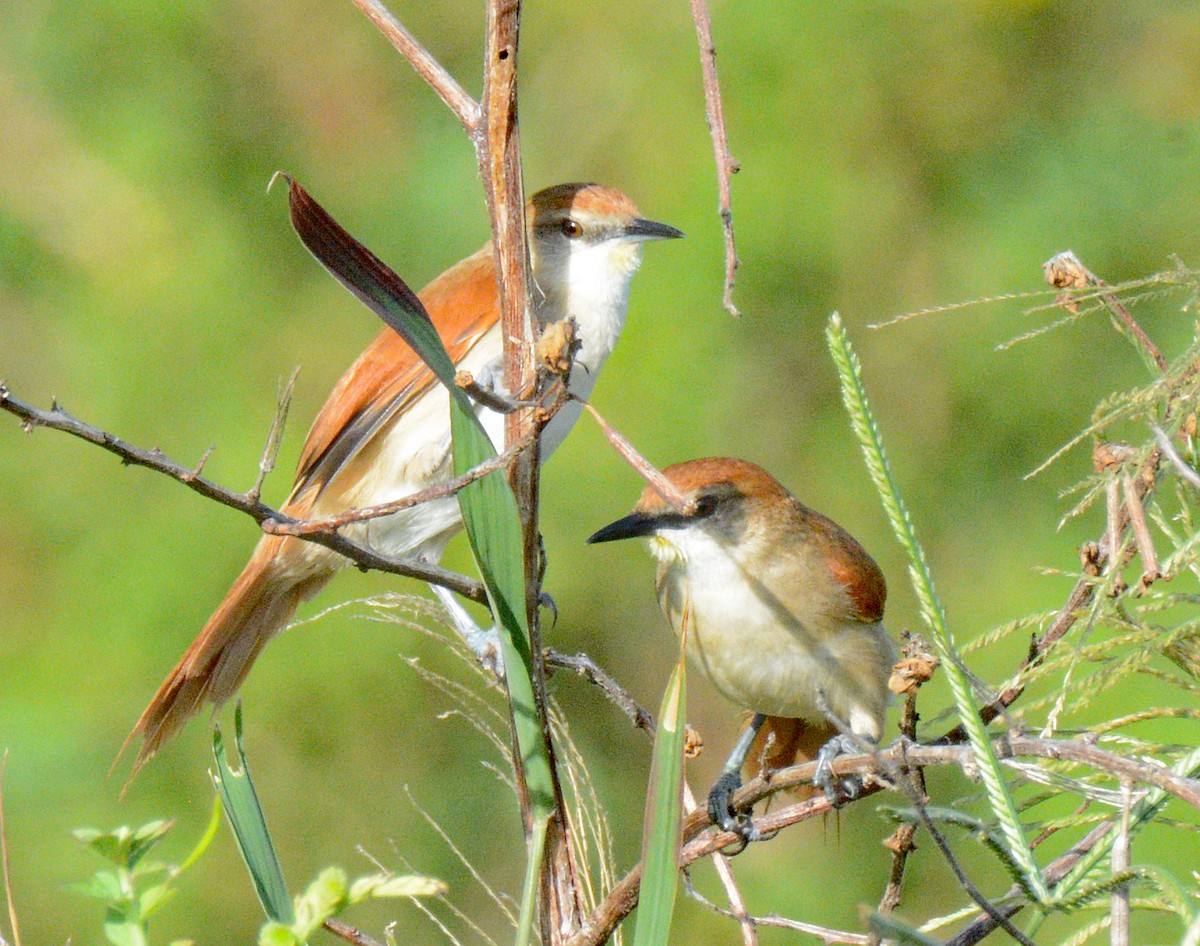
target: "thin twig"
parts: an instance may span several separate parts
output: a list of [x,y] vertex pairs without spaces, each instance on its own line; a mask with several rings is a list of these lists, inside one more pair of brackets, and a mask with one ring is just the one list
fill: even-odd
[[[916,704],[921,685],[929,679],[937,664],[937,659],[920,636],[907,635],[903,653],[906,661],[893,670],[893,680],[888,682],[891,690],[905,692],[905,702],[899,727],[902,737],[916,744],[919,715]],[[892,853],[889,878],[877,910],[881,914],[890,916],[900,904],[908,856],[916,850],[915,837],[917,825],[904,822],[883,844]],[[924,769],[918,766],[911,771],[916,789],[923,800],[927,797]],[[910,668],[921,667],[920,675],[898,673],[899,668],[906,665]],[[881,938],[873,933],[870,939],[872,946],[878,946]]]
[[[73,417],[55,402],[50,411],[41,411],[15,398],[4,383],[0,381],[0,408],[20,417],[27,432],[39,426],[57,430],[85,440],[118,456],[123,464],[144,467],[166,475],[205,497],[249,515],[267,532],[281,525],[293,525],[302,522],[243,493],[234,492],[199,475],[197,470],[187,468],[169,459],[159,449],[147,450],[129,444],[117,437]],[[486,590],[481,582],[438,566],[407,558],[394,558],[380,554],[331,530],[298,536],[299,540],[314,542],[342,555],[359,567],[413,578],[443,586],[466,598],[481,603],[487,603]]]
[[386,516],[431,501],[455,495],[464,487],[493,472],[507,466],[517,454],[529,447],[536,436],[530,436],[525,439],[461,475],[443,483],[407,495],[396,500],[374,506],[351,509],[336,515],[320,519],[303,520],[292,523],[270,522],[264,523],[264,530],[277,535],[306,536],[314,533],[334,531],[350,524]]
[[716,165],[719,196],[719,209],[725,241],[725,268],[723,306],[735,317],[741,317],[732,297],[736,270],[740,264],[735,247],[731,205],[731,176],[740,170],[740,164],[730,155],[716,66],[716,52],[712,37],[711,21],[705,0],[691,0],[691,9],[700,50],[706,106],[706,118],[712,139]]
[[[296,367],[280,392],[277,403],[277,407],[259,463],[259,472],[254,485],[246,494],[250,498],[257,501],[261,496],[261,491],[267,476],[273,471],[281,443],[295,383],[300,369]],[[200,467],[202,467],[207,458],[207,454],[201,459]]]
[[[758,940],[755,928],[756,924],[754,919],[749,913],[743,896],[734,879],[729,860],[726,856],[718,854],[713,857],[713,865],[725,891],[730,907],[728,912],[718,909],[721,913],[729,916],[737,921],[742,935],[744,946],[758,946]],[[690,785],[685,778],[682,785],[683,791],[684,810],[688,815],[699,808]],[[687,889],[700,901],[707,903],[695,890],[686,871],[683,871]]]
[[630,694],[622,688],[618,682],[605,671],[586,652],[570,655],[548,648],[545,653],[547,665],[570,670],[587,679],[598,687],[610,701],[624,713],[636,727],[646,732],[650,738],[654,737],[656,726],[652,715],[637,703]]
[[695,503],[686,496],[652,464],[641,455],[625,437],[609,425],[594,407],[589,402],[578,400],[593,417],[610,443],[625,460],[659,495],[665,501],[678,511],[686,514],[694,508]]
[[1155,439],[1161,451],[1175,468],[1179,475],[1195,488],[1200,489],[1200,474],[1182,459],[1170,439],[1162,428],[1153,424],[1150,429],[1154,432]]
[[[870,946],[872,939],[868,935],[839,930],[815,924],[783,917],[777,914],[770,914],[761,916],[751,916],[747,919],[757,927],[770,927],[786,929],[807,934],[819,938],[824,944],[847,944],[847,946]],[[732,919],[738,918],[734,912],[709,900],[697,890],[688,873],[684,872],[685,891],[695,900],[714,912]]]
[[330,918],[324,921],[323,926],[327,931],[341,939],[356,946],[384,946],[380,942],[347,923],[335,918]]
[[[1114,875],[1126,873],[1130,867],[1130,817],[1132,802],[1132,784],[1126,778],[1122,783],[1122,805],[1117,837],[1111,852],[1111,866]],[[1110,916],[1111,920],[1110,935],[1111,946],[1130,946],[1130,885],[1124,882],[1112,890]]]
[[480,104],[473,100],[453,77],[395,17],[384,5],[376,0],[354,0],[355,4],[363,14],[367,16],[392,44],[409,62],[430,87],[453,112],[469,135],[474,136],[479,128],[481,117]]
[[[1086,268],[1073,252],[1068,250],[1054,256],[1043,265],[1046,281],[1056,289],[1077,289],[1103,287],[1108,285]],[[1101,292],[1100,297],[1113,315],[1130,333],[1136,343],[1152,360],[1160,372],[1166,373],[1169,365],[1161,352],[1116,296],[1110,292]]]
[[466,392],[472,399],[495,412],[507,415],[534,406],[533,402],[517,400],[490,388],[484,387],[477,382],[469,371],[458,371],[455,376],[455,384]]
[[15,905],[11,876],[4,802],[4,788],[8,754],[7,748],[0,759],[0,860],[2,864],[8,914],[12,933],[14,946],[21,946],[21,939],[18,918]]

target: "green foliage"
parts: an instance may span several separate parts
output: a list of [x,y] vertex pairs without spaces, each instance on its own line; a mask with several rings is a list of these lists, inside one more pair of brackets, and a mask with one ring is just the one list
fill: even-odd
[[989,737],[979,715],[970,676],[956,650],[926,559],[890,468],[877,424],[871,413],[862,380],[861,369],[839,317],[835,314],[830,320],[826,333],[841,382],[843,399],[875,485],[896,536],[909,557],[909,575],[944,674],[948,677],[958,714],[975,754],[975,761],[986,790],[992,816],[999,824],[1005,859],[1017,869],[1021,883],[1039,903],[1050,899],[1050,893],[1027,843],[1014,800]]
[[[149,946],[149,919],[176,894],[179,876],[199,859],[211,842],[219,825],[220,807],[219,801],[214,807],[207,829],[187,858],[179,866],[146,859],[151,850],[166,837],[174,823],[157,819],[134,829],[124,826],[108,831],[89,828],[75,829],[73,835],[112,866],[95,872],[88,881],[71,885],[72,890],[105,903],[106,909],[103,930],[106,940],[114,946]],[[180,946],[184,941],[173,941]]]
[[[500,635],[513,723],[531,807],[532,827],[517,944],[527,943],[531,935],[539,873],[548,819],[554,811],[554,783],[541,717],[532,682],[532,654],[526,608],[526,591],[522,531],[516,500],[500,469],[472,482],[457,494],[465,527]],[[455,474],[462,475],[497,455],[468,395],[454,382],[455,368],[430,318],[417,296],[397,275],[332,219],[299,185],[289,179],[289,197],[293,224],[306,246],[331,273],[408,342],[448,390],[451,404],[451,434]]]
[[269,918],[288,925],[295,919],[283,874],[249,770],[243,747],[241,706],[239,701],[235,716],[235,735],[234,746],[237,757],[237,769],[228,765],[223,737],[219,728],[214,731],[213,750],[216,766],[213,781],[230,823],[239,850],[250,874],[257,896]]
[[445,884],[433,878],[417,875],[370,874],[349,882],[345,871],[336,867],[328,867],[294,901],[294,919],[286,923],[273,920],[267,922],[261,929],[258,940],[259,946],[302,946],[328,920],[338,916],[349,907],[373,898],[403,898],[441,896],[448,890]]
[[668,682],[659,712],[646,805],[643,835],[643,874],[633,946],[662,946],[668,939],[679,881],[683,787],[683,766],[687,705],[686,667],[684,647],[685,636],[681,638],[679,659]]

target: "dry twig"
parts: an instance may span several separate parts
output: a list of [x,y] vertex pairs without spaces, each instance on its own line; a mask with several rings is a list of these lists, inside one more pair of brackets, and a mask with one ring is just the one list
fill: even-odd
[[705,0],[691,0],[691,9],[700,50],[706,105],[706,117],[713,143],[719,192],[719,209],[724,237],[726,261],[723,304],[727,311],[736,317],[741,316],[732,298],[736,270],[740,263],[737,255],[733,229],[731,203],[731,177],[740,170],[740,165],[730,155],[716,66],[716,52],[712,37],[711,21]]

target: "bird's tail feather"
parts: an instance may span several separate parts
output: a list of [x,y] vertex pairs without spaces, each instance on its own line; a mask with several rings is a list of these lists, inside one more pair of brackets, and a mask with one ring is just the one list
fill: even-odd
[[158,689],[128,737],[121,753],[138,734],[143,739],[129,779],[208,702],[216,710],[237,691],[264,645],[289,623],[299,604],[317,592],[332,577],[332,571],[296,578],[279,567],[277,543],[266,541],[260,547],[192,644]]

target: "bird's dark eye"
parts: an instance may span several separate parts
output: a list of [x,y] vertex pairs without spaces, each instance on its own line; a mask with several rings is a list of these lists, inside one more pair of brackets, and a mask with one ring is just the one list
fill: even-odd
[[716,497],[711,495],[702,495],[696,499],[694,509],[694,516],[698,518],[706,518],[712,516],[715,512],[717,508],[718,502]]
[[561,232],[569,239],[577,239],[582,236],[583,230],[582,226],[574,220],[568,217],[563,220],[561,224]]

